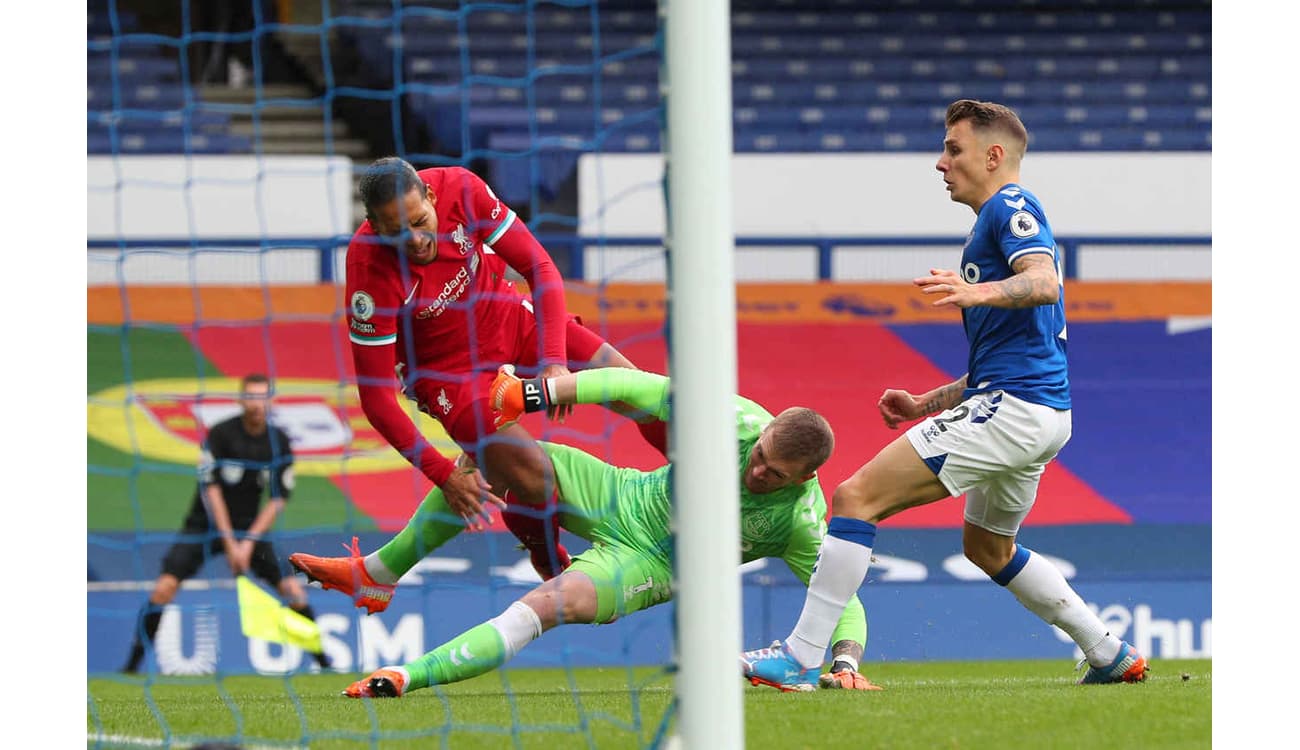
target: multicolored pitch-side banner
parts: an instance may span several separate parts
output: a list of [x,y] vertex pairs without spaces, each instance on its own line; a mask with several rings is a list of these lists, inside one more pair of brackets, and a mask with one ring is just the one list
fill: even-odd
[[[200,286],[101,287],[88,288],[88,323],[114,325],[129,321],[188,325],[207,320],[259,322],[269,320],[314,317],[338,318],[345,308],[341,288],[333,285],[280,285],[263,287]],[[958,321],[960,316],[950,309],[936,309],[913,285],[902,283],[839,282],[833,283],[745,283],[736,285],[737,317],[740,322],[835,323],[869,320],[884,324]],[[1211,283],[1200,281],[1125,282],[1066,281],[1067,315],[1072,322],[1083,322],[1162,319],[1174,316],[1207,316],[1211,314]],[[589,324],[661,323],[667,305],[664,285],[653,283],[617,283],[597,287],[569,282],[567,300],[570,311],[582,316]]]
[[[959,536],[951,530],[882,530],[872,571],[860,594],[869,616],[867,662],[906,660],[1060,658],[1064,680],[1078,655],[1066,635],[1038,620],[961,556]],[[1206,526],[1170,526],[1153,535],[1147,527],[1082,526],[1037,528],[1023,535],[1026,543],[1044,551],[1114,632],[1158,659],[1211,657],[1210,532]],[[458,537],[407,574],[387,611],[367,617],[338,593],[312,589],[311,596],[326,651],[340,670],[362,670],[412,660],[462,631],[498,614],[538,581],[526,560],[513,550],[508,533]],[[166,673],[246,672],[276,673],[309,668],[313,662],[296,649],[242,637],[233,583],[216,560],[166,611],[157,638],[157,668]],[[603,626],[582,625],[553,629],[523,651],[511,666],[667,664],[671,655],[673,605],[667,604]],[[757,561],[742,567],[745,642],[766,642],[787,634],[802,607],[805,590],[781,562]],[[114,671],[125,657],[135,617],[148,591],[126,591],[121,583],[91,582],[89,596],[88,671]],[[281,546],[328,554],[337,537],[313,536],[280,541]],[[385,538],[374,534],[361,537],[362,548],[372,549]],[[162,545],[144,551],[152,562],[163,553]]]
[[[1067,288],[1076,425],[1075,438],[1048,472],[1031,523],[1209,522],[1209,416],[1179,415],[1179,430],[1168,430],[1168,411],[1150,415],[1144,404],[1206,402],[1210,381],[1210,284],[1201,282],[1147,283],[1072,282]],[[251,370],[269,371],[280,383],[276,417],[289,430],[300,453],[299,473],[330,478],[381,529],[398,529],[429,485],[369,427],[356,402],[351,356],[341,321],[341,292],[333,286],[249,288],[92,288],[87,293],[91,326],[174,326],[220,371],[231,379]],[[965,347],[956,310],[936,310],[907,284],[746,284],[738,286],[739,390],[775,412],[799,403],[824,413],[837,431],[837,451],[821,473],[827,493],[897,434],[884,427],[874,410],[874,396],[890,386],[920,391],[949,381],[965,370]],[[121,385],[90,396],[89,434],[123,452],[180,464],[193,464],[202,427],[235,408],[229,385],[179,380],[130,381],[123,375]],[[667,359],[662,333],[664,294],[660,285],[610,285],[598,297],[590,287],[573,285],[568,293],[570,307],[643,369],[665,372]],[[577,445],[618,464],[650,468],[662,462],[627,421],[595,406],[582,407],[562,426],[533,414],[524,423],[537,436]],[[917,509],[895,520],[899,526],[948,527],[960,525],[960,510],[951,502]],[[425,434],[448,455],[458,451],[437,422],[409,408]],[[1165,438],[1118,452],[1149,428],[1159,430]],[[1159,502],[1154,516],[1142,508],[1153,497]]]

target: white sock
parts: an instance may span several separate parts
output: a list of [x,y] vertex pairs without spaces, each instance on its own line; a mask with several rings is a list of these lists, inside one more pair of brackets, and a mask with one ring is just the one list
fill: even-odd
[[1059,570],[1044,557],[1022,547],[1029,555],[1023,567],[1005,586],[1025,607],[1045,621],[1062,629],[1073,639],[1093,666],[1106,666],[1113,661],[1121,646],[1121,641],[1109,633],[1107,627],[1070,586]]
[[786,645],[795,659],[806,668],[821,665],[832,634],[848,602],[862,584],[870,564],[871,547],[828,535],[823,540],[816,566],[810,580],[804,607],[794,629],[786,640]]
[[363,564],[366,571],[376,583],[389,585],[396,584],[400,577],[386,567],[379,557],[378,552],[374,552],[364,557]]
[[501,634],[507,660],[514,657],[522,648],[542,634],[542,628],[540,618],[532,608],[520,601],[516,601],[501,614],[487,622]]

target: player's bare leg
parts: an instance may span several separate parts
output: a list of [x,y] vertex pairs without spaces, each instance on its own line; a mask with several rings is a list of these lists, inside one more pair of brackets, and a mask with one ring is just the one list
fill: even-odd
[[519,424],[509,424],[501,427],[487,439],[479,454],[479,461],[485,470],[484,475],[497,494],[507,501],[508,506],[503,512],[503,520],[508,529],[517,537],[528,552],[533,566],[544,581],[554,577],[568,567],[570,557],[559,540],[558,493],[554,478],[554,471],[549,458],[528,432]]
[[[1043,620],[1067,633],[1084,654],[1084,661],[1090,668],[1080,682],[1084,684],[1101,684],[1119,682],[1139,682],[1145,679],[1148,666],[1146,659],[1130,645],[1111,634],[1103,621],[1087,605],[1053,564],[1041,555],[1016,543],[1014,537],[994,532],[967,521],[963,527],[963,549],[968,559],[1016,597],[1020,604]],[[978,494],[981,490],[973,489],[967,495]]]
[[931,503],[949,496],[949,492],[919,457],[906,436],[899,436],[835,490],[831,506],[835,510],[820,552],[820,560],[811,577],[804,607],[794,629],[784,642],[778,641],[768,648],[747,652],[742,658],[744,674],[752,680],[787,689],[807,689],[816,683],[815,669],[822,664],[831,634],[847,602],[861,586],[869,567],[877,523],[907,508]]

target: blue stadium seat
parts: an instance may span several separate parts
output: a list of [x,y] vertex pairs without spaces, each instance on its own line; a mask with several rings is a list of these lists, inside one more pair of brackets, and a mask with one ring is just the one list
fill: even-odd
[[[580,138],[553,138],[534,140],[526,133],[493,133],[486,142],[491,154],[487,159],[490,182],[498,196],[508,204],[525,205],[531,200],[533,186],[546,198],[555,197],[561,185],[574,173],[578,158],[587,144]],[[533,171],[535,165],[539,176],[538,184],[533,185]]]
[[744,152],[802,152],[816,150],[814,146],[814,136],[792,130],[737,130],[733,135],[734,150]]
[[[88,38],[101,37],[110,37],[114,32],[114,19],[109,9],[107,2],[92,2],[88,8],[87,23],[87,32]],[[116,27],[119,32],[134,32],[139,28],[138,14],[118,7],[116,11]]]
[[87,152],[93,154],[121,153],[126,154],[154,154],[175,153],[220,154],[249,153],[253,148],[250,139],[245,136],[193,134],[188,137],[177,133],[162,132],[153,134],[139,133],[118,136],[116,149],[111,136],[103,134],[87,135]]
[[230,118],[225,113],[194,111],[184,111],[109,110],[105,111],[88,111],[88,135],[108,135],[115,129],[120,134],[146,134],[167,132],[184,133],[188,126],[189,132],[213,135],[224,134],[227,130]]
[[178,83],[157,84],[120,85],[115,89],[111,83],[107,85],[101,84],[88,87],[87,105],[89,109],[106,109],[114,107],[140,109],[177,109],[185,105],[185,87]]
[[642,56],[620,59],[604,58],[602,64],[595,64],[589,55],[567,55],[535,59],[531,66],[526,58],[511,54],[491,54],[477,53],[463,62],[458,52],[451,49],[410,55],[405,56],[404,67],[408,82],[436,80],[460,80],[467,72],[473,75],[525,79],[561,66],[569,70],[573,75],[604,76],[606,80],[655,78],[658,74],[659,62],[658,57]]
[[[934,150],[942,132],[942,116],[948,102],[961,97],[1002,101],[1017,107],[1035,135],[1034,149],[1208,149],[1210,145],[1211,63],[1210,2],[1203,0],[1090,0],[1082,6],[1075,0],[913,0],[893,5],[841,0],[732,0],[734,141],[737,151]],[[657,31],[654,9],[631,1],[602,5],[598,13],[560,3],[429,8],[404,1],[401,5],[402,54],[398,63],[408,109],[436,139],[471,149],[527,150],[523,133],[560,134],[597,143],[605,150],[644,150],[659,147],[655,108],[661,105],[658,54],[651,51]],[[340,35],[353,40],[381,87],[395,79],[390,0],[341,0],[335,18]],[[554,170],[573,160],[563,141],[536,145],[535,157],[548,165],[544,189],[554,185]],[[528,159],[493,156],[496,169],[523,177]],[[642,49],[647,52],[612,61],[609,56]],[[600,32],[591,33],[592,15],[599,17]]]
[[91,85],[110,85],[115,76],[123,86],[131,87],[144,84],[176,83],[179,79],[179,69],[175,60],[163,58],[145,58],[139,57],[119,58],[115,69],[108,55],[101,55],[102,59],[89,61],[86,78]]
[[1063,128],[1031,129],[1030,148],[1036,151],[1084,151],[1210,150],[1210,131],[1197,128],[1134,128],[1130,127],[1100,128]]

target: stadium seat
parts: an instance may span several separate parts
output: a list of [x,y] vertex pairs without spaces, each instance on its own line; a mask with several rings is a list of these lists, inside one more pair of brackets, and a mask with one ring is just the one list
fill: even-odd
[[251,140],[245,136],[194,134],[187,137],[183,134],[171,132],[160,132],[148,133],[138,132],[118,135],[115,146],[113,137],[102,133],[87,136],[87,151],[91,154],[106,154],[115,153],[148,154],[183,153],[206,154],[231,154],[252,152]]
[[[1149,0],[1140,4],[1095,0],[1082,9],[1075,0],[910,0],[906,3],[869,5],[841,0],[732,0],[733,143],[737,151],[932,151],[941,135],[945,105],[958,97],[1001,101],[1018,108],[1031,130],[1036,150],[1205,150],[1211,148],[1211,4],[1206,0]],[[564,4],[426,6],[403,2],[400,35],[394,35],[392,0],[339,0],[336,30],[365,60],[375,88],[391,87],[399,74],[409,114],[431,139],[453,148],[488,149],[494,170],[505,180],[523,179],[523,187],[501,188],[523,196],[534,178],[551,191],[575,161],[565,138],[609,151],[654,149],[660,145],[655,109],[662,107],[658,23],[653,6],[630,1],[603,2],[598,14]],[[170,79],[141,77],[130,84],[162,86]],[[528,132],[559,141],[525,142]],[[592,15],[599,16],[599,33],[592,33]]]

